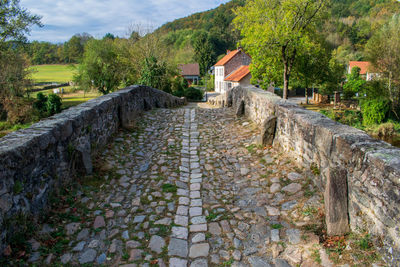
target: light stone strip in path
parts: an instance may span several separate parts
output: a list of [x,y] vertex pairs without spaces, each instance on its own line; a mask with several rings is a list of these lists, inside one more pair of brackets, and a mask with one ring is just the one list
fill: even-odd
[[[189,262],[191,266],[208,266],[207,262],[207,258],[209,251],[209,245],[206,241],[205,234],[207,230],[207,224],[206,219],[203,213],[201,193],[201,189],[202,175],[200,167],[199,155],[199,138],[198,125],[196,121],[196,109],[185,109],[185,117],[182,134],[181,166],[180,167],[180,182],[177,181],[179,201],[174,221],[176,226],[172,226],[172,232],[168,250],[170,258],[170,266],[177,266],[175,267],[188,266]],[[189,240],[189,232],[191,237]],[[186,186],[189,182],[189,187]]]

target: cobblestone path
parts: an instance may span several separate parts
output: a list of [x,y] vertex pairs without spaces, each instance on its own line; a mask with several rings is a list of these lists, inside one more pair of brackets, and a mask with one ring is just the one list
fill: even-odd
[[[312,185],[309,171],[297,167],[289,158],[272,148],[260,148],[253,144],[256,127],[244,118],[237,119],[229,109],[211,109],[188,106],[170,110],[160,109],[147,112],[135,132],[120,132],[100,157],[97,168],[98,174],[86,181],[74,196],[72,201],[49,219],[41,231],[41,237],[29,240],[34,252],[28,261],[37,265],[136,266],[278,266],[321,266],[331,265],[320,246],[318,237],[308,230],[320,227],[319,209],[323,198]],[[47,235],[52,242],[52,246],[44,246]]]

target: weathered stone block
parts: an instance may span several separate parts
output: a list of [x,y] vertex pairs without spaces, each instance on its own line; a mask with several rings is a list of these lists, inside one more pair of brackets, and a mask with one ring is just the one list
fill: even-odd
[[348,200],[347,171],[339,167],[335,168],[331,168],[328,174],[326,186],[324,195],[325,203],[326,222],[327,228],[327,234],[331,236],[334,235],[343,235],[349,231],[348,203]]
[[236,116],[243,116],[245,113],[245,104],[243,100],[242,100],[237,107],[236,112]]
[[277,117],[275,116],[270,116],[270,117],[266,119],[261,128],[261,132],[260,135],[257,140],[257,143],[264,146],[268,146],[273,144],[273,142],[275,135],[277,121]]

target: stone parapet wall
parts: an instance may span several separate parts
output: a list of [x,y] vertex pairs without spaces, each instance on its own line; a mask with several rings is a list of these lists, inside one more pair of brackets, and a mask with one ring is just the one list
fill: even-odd
[[281,147],[305,167],[315,166],[321,173],[316,183],[323,192],[331,169],[346,174],[348,189],[348,213],[352,230],[357,231],[366,230],[383,243],[383,253],[386,261],[393,266],[398,266],[400,262],[400,149],[396,148],[385,142],[374,139],[362,131],[333,121],[319,113],[307,110],[297,105],[284,100],[273,94],[254,87],[235,87],[226,94],[210,99],[210,103],[220,106],[231,106],[236,109],[241,109],[244,104],[244,114],[261,126],[270,116],[277,116],[277,123],[274,144]]
[[178,98],[159,90],[143,86],[131,86],[113,93],[91,100],[85,103],[69,109],[37,123],[26,129],[13,132],[0,139],[0,206],[1,252],[4,248],[6,237],[11,234],[7,231],[6,222],[16,214],[22,213],[28,216],[37,215],[45,209],[48,203],[48,196],[58,187],[68,185],[76,174],[82,172],[91,173],[91,157],[97,149],[107,144],[120,127],[128,128],[133,127],[141,112],[155,108],[168,108],[186,104],[186,99]]

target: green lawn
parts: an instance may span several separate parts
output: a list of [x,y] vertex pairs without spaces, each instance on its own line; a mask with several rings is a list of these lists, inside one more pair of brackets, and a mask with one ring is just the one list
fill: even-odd
[[[35,65],[30,68],[34,71],[32,75],[32,79],[37,83],[42,82],[54,82],[63,83],[71,81],[76,70],[75,70],[73,65]],[[97,91],[84,93],[84,92],[80,90],[78,91],[70,86],[63,86],[64,94],[58,94],[62,99],[63,105],[63,109],[76,105],[83,103],[89,100],[97,97],[101,95]],[[46,95],[53,93],[53,89],[48,89],[40,92]],[[37,92],[35,92],[30,96],[36,98]]]
[[32,78],[36,83],[42,82],[52,82],[65,83],[71,81],[72,81],[74,73],[76,72],[73,65],[35,65],[30,68],[32,71],[33,69]]

